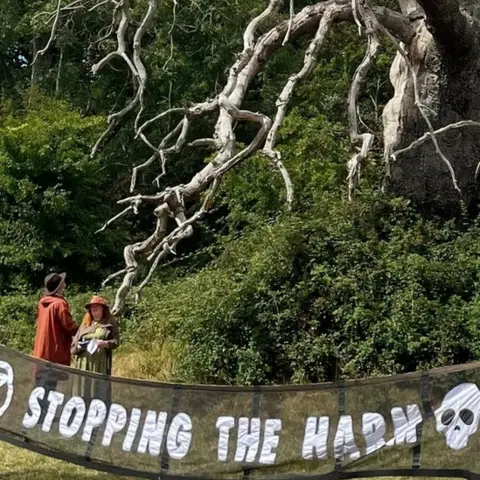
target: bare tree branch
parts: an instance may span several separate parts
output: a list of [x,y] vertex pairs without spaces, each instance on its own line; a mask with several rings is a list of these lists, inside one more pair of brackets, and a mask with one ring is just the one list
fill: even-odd
[[145,162],[141,164],[134,167],[132,174],[130,189],[130,193],[135,191],[137,175],[139,171],[148,167],[154,162],[156,158],[160,157],[162,164],[162,175],[166,174],[165,173],[165,169],[166,157],[164,153],[164,149],[170,140],[181,131],[183,124],[183,120],[178,123],[176,127],[163,139],[158,148],[152,156]]
[[[267,8],[247,26],[244,36],[244,47],[231,68],[223,91],[216,99],[188,108],[170,109],[137,126],[137,135],[153,149],[154,153],[147,161],[137,167],[132,178],[132,186],[135,186],[135,176],[139,169],[146,168],[157,158],[162,159],[161,177],[165,171],[165,163],[170,153],[178,153],[186,146],[187,118],[193,120],[199,116],[219,112],[212,138],[192,140],[188,145],[193,146],[206,145],[217,150],[214,159],[199,171],[187,184],[167,189],[153,196],[137,196],[122,200],[118,203],[139,202],[156,205],[157,227],[153,235],[144,241],[127,247],[124,254],[126,267],[122,283],[117,293],[113,311],[118,312],[122,310],[128,293],[132,287],[139,268],[138,259],[145,254],[150,265],[149,272],[137,291],[137,298],[159,264],[169,254],[173,254],[181,240],[191,235],[193,226],[204,214],[202,207],[187,220],[185,213],[185,201],[191,201],[220,180],[228,171],[260,149],[280,171],[284,179],[287,191],[287,202],[291,203],[293,196],[293,185],[278,153],[274,150],[278,134],[296,85],[313,70],[317,53],[333,21],[354,21],[350,0],[331,0],[305,8],[291,19],[270,30],[255,40],[255,34],[262,23],[275,15],[281,4],[281,0],[270,0]],[[289,27],[291,40],[315,28],[317,32],[305,55],[304,66],[299,73],[290,77],[277,102],[277,113],[273,122],[265,115],[244,110],[240,108],[250,83],[261,67],[261,62],[282,45]],[[145,130],[153,124],[174,114],[181,114],[185,117],[181,133],[176,126],[175,134],[169,133],[157,149],[145,135]],[[392,28],[402,38],[411,38],[414,34],[401,15],[381,8],[377,10],[380,20],[385,22],[386,28]],[[256,122],[260,127],[255,137],[245,148],[237,153],[234,129],[238,121]],[[174,217],[178,227],[169,234],[165,230],[167,217]],[[362,141],[361,158],[365,158],[371,146],[370,142]],[[178,141],[171,147],[166,146],[175,136]],[[369,51],[372,58],[375,44],[373,40]],[[367,68],[363,67],[358,76],[366,75]],[[361,138],[355,122],[356,139]],[[362,79],[357,77],[358,84],[360,89]],[[352,98],[357,99],[359,93],[355,93]],[[367,138],[374,139],[369,133]]]
[[159,114],[153,118],[147,121],[139,127],[136,130],[136,135],[138,136],[150,125],[155,122],[156,122],[166,116],[169,115],[176,113],[180,113],[184,115],[189,111],[185,108],[172,108]]
[[[455,175],[449,161],[439,147],[436,136],[448,130],[465,126],[477,126],[475,122],[465,121],[435,130],[430,121],[428,107],[421,103],[416,72],[404,48],[416,37],[417,31],[405,14],[370,5],[370,0],[326,0],[309,5],[295,14],[294,1],[290,0],[290,16],[261,35],[261,26],[276,19],[284,0],[269,0],[264,10],[249,23],[243,35],[243,48],[230,67],[224,88],[216,98],[190,106],[172,107],[169,99],[169,109],[156,113],[148,120],[144,119],[146,87],[148,79],[147,67],[142,60],[142,41],[156,13],[158,0],[148,0],[148,7],[135,31],[132,45],[128,44],[127,30],[133,14],[128,0],[100,1],[93,6],[86,0],[70,3],[67,7],[73,9],[88,5],[90,11],[108,3],[113,5],[112,24],[98,34],[104,39],[116,33],[116,50],[105,55],[93,68],[95,75],[114,59],[121,59],[126,65],[136,92],[125,106],[108,117],[108,127],[93,148],[92,153],[119,127],[129,114],[135,112],[133,123],[136,138],[142,140],[152,152],[150,157],[133,168],[130,191],[135,193],[138,173],[148,168],[155,168],[154,183],[160,184],[159,179],[165,175],[167,167],[174,155],[180,155],[188,148],[206,147],[213,150],[213,159],[199,168],[198,172],[184,184],[168,187],[152,195],[134,195],[119,201],[123,210],[108,221],[99,231],[103,230],[130,211],[138,212],[141,205],[152,209],[156,219],[154,231],[148,238],[124,247],[125,268],[107,277],[106,282],[122,277],[112,312],[120,314],[139,274],[140,265],[148,267],[148,272],[136,291],[138,299],[160,264],[169,255],[174,255],[182,240],[192,235],[194,226],[206,214],[221,180],[234,167],[256,153],[264,154],[273,166],[278,169],[285,183],[288,206],[293,202],[293,183],[277,148],[278,136],[297,86],[311,74],[329,30],[336,22],[348,22],[356,24],[360,34],[366,32],[367,44],[365,56],[355,72],[348,97],[348,113],[350,140],[357,150],[348,163],[349,198],[352,197],[360,176],[362,167],[373,146],[374,134],[361,120],[359,102],[363,86],[376,57],[382,36],[386,36],[393,44],[404,61],[414,84],[415,102],[429,131],[409,146],[393,153],[393,158],[430,140],[434,143],[437,154],[448,165],[456,187]],[[279,94],[273,119],[262,113],[247,110],[242,107],[252,81],[275,51],[289,42],[309,34],[312,40],[305,52],[303,65],[300,71],[291,75]],[[255,134],[241,147],[236,138],[236,127],[239,122],[254,122],[258,127]],[[189,138],[196,129],[192,128],[202,116],[215,123],[212,133],[205,134],[203,138]],[[173,57],[173,30],[177,22],[177,0],[173,0],[173,21],[169,32]],[[162,131],[163,138],[151,140],[157,131]],[[169,228],[168,219],[173,219],[177,225],[174,229]],[[59,2],[57,12],[63,11]],[[203,195],[203,202],[197,206]]]
[[101,1],[90,8],[89,7],[88,12],[91,12],[104,5],[112,2],[114,0],[104,0],[102,1]]
[[85,0],[74,0],[73,2],[63,7],[57,5],[57,7],[55,11],[48,12],[44,11],[39,12],[32,17],[32,21],[34,21],[38,18],[42,16],[47,16],[51,17],[46,21],[46,24],[50,23],[54,19],[57,14],[59,10],[62,11],[68,10],[74,8],[83,8],[83,5],[77,5],[80,4]]
[[358,12],[366,27],[368,41],[368,45],[366,53],[361,63],[355,73],[352,83],[348,99],[348,113],[350,128],[350,139],[353,144],[361,144],[360,150],[352,157],[348,163],[348,194],[350,202],[353,198],[354,192],[360,178],[362,165],[369,153],[373,145],[374,139],[374,135],[370,133],[366,133],[360,134],[358,126],[358,101],[361,89],[366,80],[368,74],[374,63],[380,45],[380,41],[377,32],[376,26],[372,17],[373,13],[367,10],[366,5],[366,0],[356,0],[354,10]]
[[[281,160],[281,155],[279,151],[275,150],[279,128],[283,123],[290,102],[297,84],[305,79],[313,70],[316,64],[317,56],[336,15],[339,13],[340,9],[337,5],[331,5],[325,12],[321,20],[316,34],[305,53],[304,64],[300,72],[291,76],[282,91],[276,103],[277,111],[273,125],[268,134],[263,152],[280,171],[286,185],[287,197],[287,205],[290,207],[293,200],[293,185],[287,170],[284,166]],[[291,30],[292,16],[289,26],[289,30]],[[290,34],[288,31],[286,39]]]
[[[214,135],[214,142],[218,149],[218,153],[214,160],[200,171],[187,185],[165,190],[156,196],[154,202],[159,202],[160,206],[155,209],[157,219],[157,227],[153,235],[145,241],[126,247],[124,254],[126,269],[122,284],[117,293],[115,304],[112,311],[118,312],[123,309],[127,293],[131,289],[138,271],[137,256],[150,252],[148,259],[155,266],[150,269],[151,274],[158,263],[168,253],[174,252],[177,245],[181,240],[192,233],[191,224],[195,223],[205,212],[201,209],[187,221],[184,212],[184,204],[185,200],[200,193],[212,183],[216,186],[219,178],[241,161],[256,151],[264,140],[271,126],[271,120],[263,115],[239,109],[238,105],[242,102],[244,94],[252,77],[256,73],[257,59],[249,65],[255,57],[253,48],[255,31],[261,23],[275,13],[279,5],[279,0],[271,0],[266,10],[251,22],[244,36],[244,52],[236,63],[238,68],[232,68],[225,89],[218,99],[195,106],[181,113],[186,114],[181,132],[174,147],[176,152],[185,144],[189,115],[197,116],[219,109],[219,116]],[[235,121],[252,121],[260,125],[260,129],[251,143],[239,153],[235,153],[235,138],[233,127]],[[170,215],[176,219],[178,227],[165,239],[166,219]],[[139,136],[143,135],[143,129],[167,114],[161,114],[138,128]],[[121,202],[144,201],[151,200],[141,196],[136,196]],[[144,283],[148,282],[152,275],[148,275]]]
[[[154,179],[155,183],[159,178],[165,174],[165,166],[168,155],[179,152],[184,145],[186,141],[190,123],[189,119],[202,116],[218,108],[218,99],[196,105],[188,109],[184,108],[173,108],[161,113],[153,118],[147,121],[137,129],[137,137],[141,138],[147,146],[152,149],[155,153],[149,160],[134,168],[132,176],[130,191],[133,192],[135,188],[137,174],[139,170],[149,167],[156,158],[160,158],[162,162],[162,173]],[[184,114],[184,118],[173,131],[168,134],[161,142],[158,148],[154,147],[144,134],[143,131],[150,125],[167,116],[176,113],[180,113]],[[177,141],[172,147],[165,149],[169,141],[179,133]]]
[[174,52],[174,48],[173,31],[176,25],[177,8],[178,4],[177,0],[173,0],[173,18],[171,27],[168,34],[170,38],[170,53],[169,57],[165,62],[162,68],[165,72],[167,67],[167,66],[171,61],[173,58]]
[[102,283],[102,288],[104,287],[114,279],[120,277],[118,276],[125,275],[128,271],[128,269],[123,269],[121,270],[116,272],[107,277]]
[[55,87],[55,98],[57,98],[60,96],[61,86],[61,79],[63,63],[64,55],[64,47],[62,46],[60,53],[58,65],[57,69],[57,73]]
[[55,14],[55,16],[51,29],[51,31],[49,39],[45,47],[37,52],[33,60],[32,64],[35,64],[38,58],[38,56],[43,55],[48,51],[54,39],[57,29],[60,17],[62,0],[58,0],[57,7]]
[[140,104],[140,109],[135,120],[135,130],[137,130],[139,120],[143,111],[144,105],[144,96],[147,80],[147,73],[144,65],[141,59],[141,43],[148,26],[154,18],[157,8],[157,0],[149,0],[147,12],[135,34],[133,42],[133,62],[138,76],[139,86],[137,93]]
[[287,32],[285,36],[285,38],[282,44],[284,46],[287,44],[290,38],[290,35],[292,28],[293,21],[295,13],[294,4],[294,0],[290,0],[290,19]]
[[212,138],[200,138],[202,139],[197,139],[187,145],[190,147],[198,147],[202,146],[216,148],[218,147],[218,144],[216,140]]
[[110,225],[130,211],[134,208],[132,205],[130,205],[118,214],[116,215],[105,223],[100,229],[95,232],[95,234],[99,233],[103,231]]
[[432,136],[436,136],[445,133],[450,130],[468,127],[480,127],[480,122],[469,120],[461,121],[456,123],[450,124],[434,131],[433,134],[430,131],[426,133],[421,137],[412,142],[410,145],[404,148],[397,150],[390,155],[393,161],[397,160],[398,156],[411,150],[414,149],[428,141],[432,139]]
[[355,22],[358,28],[358,33],[360,37],[362,34],[362,24],[359,17],[358,6],[358,0],[352,0],[352,11],[354,19]]
[[92,150],[91,156],[95,155],[102,144],[111,134],[127,114],[133,111],[140,104],[140,108],[135,120],[135,129],[137,129],[139,120],[143,110],[143,100],[147,79],[147,73],[140,56],[141,42],[148,26],[154,17],[157,9],[157,0],[149,0],[147,11],[140,25],[136,30],[133,42],[133,57],[131,60],[126,51],[126,34],[131,15],[128,0],[120,0],[119,4],[121,11],[121,19],[117,31],[117,50],[110,53],[92,67],[92,72],[96,75],[103,68],[115,58],[122,58],[132,73],[132,78],[137,88],[134,98],[121,110],[113,114],[108,117],[108,126],[106,130],[97,141]]

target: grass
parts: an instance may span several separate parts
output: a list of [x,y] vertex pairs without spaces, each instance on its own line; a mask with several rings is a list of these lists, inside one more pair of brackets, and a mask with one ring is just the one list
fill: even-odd
[[[74,480],[78,479],[87,480],[127,480],[127,477],[121,477],[83,468],[61,461],[52,459],[0,442],[0,479],[4,480]],[[400,480],[408,480],[412,477],[401,477]],[[380,480],[388,480],[386,479],[377,479]]]
[[167,341],[149,345],[143,349],[137,346],[121,348],[116,352],[114,357],[112,374],[117,377],[134,378],[145,380],[151,380],[163,382],[169,382],[173,381],[176,364],[176,360],[174,347]]
[[72,480],[76,479],[91,480],[122,480],[126,477],[115,476],[76,466],[62,461],[56,460],[22,449],[0,442],[0,479],[17,480]]
[[[85,480],[126,480],[133,477],[123,477],[107,474],[93,470],[82,468],[62,461],[56,460],[33,453],[29,451],[11,446],[5,443],[0,442],[0,479],[3,480],[72,480],[80,479]],[[400,477],[400,480],[413,480],[413,477]],[[379,478],[378,480],[388,480]]]

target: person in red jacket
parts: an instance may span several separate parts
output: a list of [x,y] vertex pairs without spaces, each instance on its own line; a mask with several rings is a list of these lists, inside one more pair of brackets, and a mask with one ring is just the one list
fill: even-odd
[[71,359],[70,349],[73,338],[78,330],[78,326],[72,319],[68,303],[63,297],[63,293],[66,287],[66,273],[52,273],[45,278],[45,288],[43,297],[40,300],[37,311],[37,327],[33,352],[33,356],[47,361],[68,366],[70,365]]
[[[33,353],[34,357],[54,363],[69,366],[71,359],[70,349],[72,340],[78,329],[78,325],[73,321],[67,301],[63,298],[63,293],[66,287],[66,273],[52,273],[47,276],[44,282],[45,288],[37,309],[37,322]],[[51,390],[56,390],[59,373],[37,364],[36,373],[36,385],[45,388],[45,396],[39,401],[42,411],[40,422],[42,423],[48,409],[48,395]]]

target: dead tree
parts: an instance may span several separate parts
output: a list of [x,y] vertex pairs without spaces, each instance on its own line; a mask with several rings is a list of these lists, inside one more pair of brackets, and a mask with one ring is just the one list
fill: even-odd
[[[288,172],[276,147],[278,135],[296,87],[311,74],[330,30],[341,21],[355,23],[366,44],[365,56],[355,72],[347,101],[350,137],[354,154],[347,160],[349,197],[353,197],[364,165],[376,140],[383,140],[386,188],[391,192],[448,210],[455,210],[462,201],[469,205],[475,202],[477,167],[480,157],[480,95],[478,83],[480,64],[479,36],[480,12],[475,0],[398,0],[398,12],[376,5],[374,0],[325,0],[296,11],[294,0],[289,0],[290,16],[262,35],[258,33],[264,25],[278,18],[284,6],[284,0],[265,0],[265,10],[247,25],[243,37],[243,50],[237,54],[222,92],[214,98],[192,106],[180,106],[161,112],[146,122],[141,122],[148,71],[142,61],[142,40],[156,14],[158,0],[146,0],[146,13],[136,29],[132,44],[127,48],[126,31],[131,19],[129,0],[78,0],[66,5],[58,0],[56,11],[46,13],[52,29],[49,43],[36,54],[41,55],[48,49],[64,16],[77,9],[92,10],[109,6],[112,12],[112,21],[104,36],[115,36],[117,47],[92,68],[96,74],[114,58],[122,59],[130,70],[136,93],[126,107],[108,117],[109,126],[92,150],[92,154],[131,112],[137,113],[134,125],[136,136],[151,149],[151,156],[133,169],[130,196],[118,202],[124,209],[105,224],[104,228],[130,212],[137,213],[140,206],[150,206],[156,219],[156,226],[150,237],[124,248],[125,268],[109,277],[105,283],[122,276],[122,282],[117,292],[114,310],[117,314],[123,310],[127,296],[136,282],[141,262],[150,266],[149,273],[138,286],[137,297],[149,281],[158,265],[187,237],[191,235],[196,224],[206,213],[222,177],[230,170],[256,153],[262,154],[278,171],[285,183],[287,204],[291,204],[294,192]],[[274,117],[242,109],[243,101],[253,80],[275,51],[301,36],[309,39],[301,70],[292,74],[279,94]],[[362,130],[359,120],[359,98],[382,41],[394,46],[397,53],[391,67],[390,77],[395,93],[383,111],[383,139],[375,139],[371,133]],[[213,150],[216,156],[185,184],[174,185],[150,196],[135,192],[138,171],[161,164],[161,177],[169,166],[169,159],[192,147]],[[149,126],[173,116],[178,119],[176,125],[157,145],[148,136]],[[254,122],[258,133],[247,147],[239,148],[234,131],[238,122]],[[192,125],[205,115],[216,120],[210,138],[189,139]],[[185,204],[203,195],[203,203],[195,213],[187,217]],[[168,232],[167,218],[175,218],[176,228]]]

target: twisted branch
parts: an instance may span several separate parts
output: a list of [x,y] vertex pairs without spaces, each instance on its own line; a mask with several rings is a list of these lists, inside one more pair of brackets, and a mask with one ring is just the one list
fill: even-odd
[[[157,226],[154,233],[147,240],[126,247],[124,253],[126,267],[122,283],[117,293],[112,311],[117,313],[123,310],[127,294],[131,290],[139,268],[137,257],[148,254],[147,260],[151,263],[150,272],[140,285],[137,298],[151,278],[160,261],[169,253],[174,253],[179,242],[193,233],[192,226],[202,217],[206,210],[203,206],[187,220],[185,213],[185,201],[195,196],[212,185],[208,198],[213,196],[221,176],[258,149],[264,140],[271,126],[271,121],[268,117],[238,108],[258,65],[258,59],[255,55],[255,33],[261,23],[277,11],[280,4],[280,0],[271,0],[266,10],[251,22],[244,36],[244,50],[235,66],[231,68],[227,85],[217,99],[186,109],[178,110],[174,112],[184,114],[181,131],[171,152],[178,152],[185,144],[190,117],[196,117],[218,110],[219,114],[213,140],[208,144],[216,146],[218,152],[214,160],[193,177],[188,184],[165,190],[150,198],[138,195],[121,201],[125,203],[149,201],[160,205],[154,210],[157,217]],[[252,143],[235,155],[234,121],[253,121],[261,126]],[[137,136],[151,144],[143,133],[148,126],[166,116],[172,111],[161,113],[137,128]],[[174,136],[169,134],[162,141],[159,148],[154,150],[154,157],[168,155],[166,138]],[[175,218],[178,226],[169,236],[165,235],[168,216]],[[135,170],[135,177],[139,169],[148,166],[149,160]],[[135,179],[133,175],[131,187],[135,185]],[[179,127],[174,130],[177,135]]]
[[[292,98],[295,88],[299,82],[303,81],[312,72],[315,67],[319,51],[333,22],[335,17],[341,10],[336,4],[328,7],[322,17],[315,35],[305,53],[304,64],[300,72],[291,76],[278,98],[276,103],[277,111],[273,125],[268,134],[263,152],[271,161],[273,165],[279,169],[286,185],[287,197],[287,203],[290,207],[293,200],[293,185],[287,170],[284,166],[281,160],[281,155],[279,151],[275,149],[279,130],[285,118],[289,104]],[[289,38],[293,16],[288,28],[286,39]]]
[[[136,127],[136,133],[154,152],[149,159],[136,167],[132,175],[131,190],[135,189],[137,171],[149,167],[158,157],[162,164],[160,177],[165,174],[165,164],[170,154],[178,153],[186,147],[206,146],[217,151],[214,159],[200,170],[187,184],[164,190],[155,195],[147,196],[137,195],[118,202],[129,205],[135,202],[156,205],[157,226],[154,233],[147,240],[126,247],[124,254],[126,267],[123,271],[123,280],[117,294],[113,311],[120,312],[124,307],[126,296],[133,286],[139,267],[139,258],[143,257],[150,265],[149,271],[137,290],[137,299],[153,276],[154,271],[167,255],[174,254],[179,243],[193,233],[192,226],[202,218],[206,210],[203,206],[187,219],[185,214],[187,202],[192,202],[202,191],[209,190],[207,197],[211,202],[219,181],[227,172],[257,151],[264,153],[279,170],[285,182],[287,193],[287,203],[291,203],[293,196],[292,182],[279,154],[275,149],[279,132],[296,86],[312,72],[320,49],[333,22],[353,19],[350,0],[331,0],[308,7],[255,40],[255,35],[261,24],[275,15],[281,4],[282,0],[270,0],[266,9],[250,22],[245,32],[243,49],[230,69],[224,89],[214,100],[201,103],[189,108],[173,108],[160,113]],[[273,122],[265,115],[241,109],[241,105],[251,82],[261,68],[262,61],[282,46],[287,34],[292,40],[314,27],[317,31],[305,54],[304,65],[300,72],[291,76],[282,91],[277,102],[277,111]],[[190,123],[202,115],[218,114],[212,138],[194,139],[187,144],[186,139]],[[146,129],[169,116],[179,114],[183,116],[182,121],[162,139],[158,147],[154,147],[145,134]],[[354,80],[355,87],[352,91],[351,102],[356,105],[360,89],[378,47],[378,39],[371,28],[369,50]],[[255,122],[260,128],[251,142],[240,151],[236,151],[235,125],[240,121]],[[379,16],[389,28],[394,28],[401,38],[411,37],[412,33],[403,21],[401,16],[385,9],[378,9]],[[358,131],[356,115],[352,130],[352,139],[357,142],[361,138],[364,147],[358,159],[358,164],[366,157],[371,146]],[[178,225],[170,234],[166,234],[166,221],[168,217],[173,217]],[[170,143],[175,137],[175,143],[169,147]]]
[[[368,39],[368,46],[364,58],[355,73],[348,98],[348,115],[350,127],[350,139],[353,145],[361,144],[359,151],[352,157],[348,163],[348,197],[351,202],[357,185],[360,179],[362,164],[366,159],[373,145],[374,137],[372,133],[359,134],[358,117],[358,101],[361,89],[366,80],[367,76],[375,61],[380,44],[380,42],[375,24],[372,17],[373,13],[366,8],[367,0],[354,0],[353,5],[353,10],[356,22],[361,25],[357,15],[359,14],[365,25]],[[361,33],[361,27],[358,32]]]
[[[423,144],[432,139],[432,132],[429,131],[406,147],[395,151],[391,155],[392,160],[396,161],[398,156],[418,147]],[[450,124],[444,127],[438,129],[433,132],[433,136],[437,136],[446,132],[453,129],[458,129],[468,127],[480,127],[480,122],[469,120],[461,121],[456,123]]]
[[147,79],[147,73],[144,65],[141,59],[141,43],[148,26],[154,18],[157,8],[157,0],[149,0],[147,11],[135,33],[133,44],[133,54],[131,60],[126,51],[126,33],[131,18],[129,0],[120,0],[118,7],[121,12],[121,17],[117,31],[117,50],[109,53],[95,65],[91,68],[94,75],[95,75],[115,58],[122,58],[132,73],[132,80],[136,89],[135,96],[127,104],[123,109],[108,116],[108,127],[99,138],[92,149],[91,156],[93,157],[104,142],[113,132],[123,119],[140,104],[140,108],[135,120],[135,130],[137,130],[139,121],[144,107],[144,96]]
[[50,48],[55,36],[60,18],[62,0],[58,0],[57,7],[54,17],[54,20],[51,29],[50,36],[45,47],[37,52],[31,64],[34,65],[40,55],[44,55]]
[[[138,287],[137,294],[138,299],[160,264],[167,256],[176,254],[176,249],[182,240],[192,235],[194,226],[206,214],[223,176],[238,164],[257,152],[264,154],[281,174],[286,186],[287,205],[293,201],[293,185],[277,147],[279,133],[298,84],[306,79],[314,69],[321,47],[334,22],[348,21],[357,24],[360,35],[365,29],[367,40],[365,56],[355,72],[348,97],[348,113],[350,140],[358,150],[348,162],[349,198],[352,198],[360,177],[362,167],[373,146],[374,136],[372,131],[362,132],[359,103],[362,88],[375,61],[380,43],[380,34],[387,36],[404,60],[414,83],[415,102],[428,128],[428,132],[409,146],[393,153],[393,158],[430,140],[434,143],[437,154],[449,167],[454,184],[458,188],[453,170],[450,163],[439,147],[436,136],[451,129],[479,125],[475,122],[465,121],[435,131],[428,117],[427,107],[420,103],[417,75],[402,45],[407,45],[416,34],[407,17],[382,7],[372,7],[369,0],[327,0],[305,7],[295,15],[294,0],[290,0],[290,18],[259,36],[260,27],[275,17],[284,0],[269,0],[265,9],[248,24],[243,36],[243,47],[230,68],[224,89],[216,98],[192,106],[173,108],[158,113],[142,123],[148,74],[141,56],[142,40],[157,11],[157,0],[148,0],[148,8],[135,32],[132,46],[128,49],[126,34],[131,15],[129,0],[120,0],[113,3],[112,25],[106,30],[107,36],[116,31],[116,50],[107,54],[92,68],[95,75],[116,57],[126,62],[136,93],[124,108],[108,117],[108,127],[92,149],[92,155],[129,113],[136,112],[133,123],[136,138],[141,140],[152,152],[150,157],[134,167],[129,190],[135,193],[138,172],[151,167],[157,159],[160,163],[160,170],[153,181],[159,185],[160,178],[165,175],[170,156],[181,154],[185,148],[213,148],[213,160],[203,166],[187,183],[165,188],[153,195],[134,195],[119,201],[124,209],[105,223],[99,231],[103,231],[115,221],[132,211],[137,214],[141,205],[153,207],[156,223],[153,233],[143,241],[126,246],[124,250],[125,268],[109,276],[104,283],[123,277],[116,296],[113,312],[118,315],[123,309],[128,295],[135,283],[141,263],[148,265],[148,273]],[[243,109],[242,104],[252,81],[273,52],[287,43],[311,32],[315,32],[305,52],[303,66],[299,72],[291,75],[278,96],[273,120],[264,114]],[[258,127],[257,132],[248,144],[240,149],[234,132],[238,122],[254,122]],[[202,138],[190,138],[192,127],[202,117],[213,117],[215,124],[212,134]],[[147,129],[165,120],[178,117],[174,127],[166,129],[167,133],[162,139],[154,141],[147,136]],[[204,201],[190,216],[186,214],[204,193]],[[56,30],[62,8],[59,1],[52,31]],[[174,22],[169,33],[171,38],[176,19],[177,0],[173,0]],[[75,1],[63,8],[80,9],[80,1]],[[168,232],[168,218],[174,219],[176,227]],[[102,1],[91,9],[110,2]]]
[[290,19],[287,32],[285,36],[285,38],[281,46],[285,46],[288,42],[290,38],[290,34],[292,29],[293,21],[295,13],[294,4],[294,0],[290,0]]

